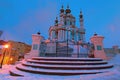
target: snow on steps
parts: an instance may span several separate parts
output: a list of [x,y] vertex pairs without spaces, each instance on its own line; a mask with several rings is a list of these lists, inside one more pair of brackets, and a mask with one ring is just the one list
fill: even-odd
[[52,75],[74,75],[87,74],[93,74],[107,72],[112,70],[112,67],[111,69],[107,69],[95,70],[58,70],[44,69],[37,68],[27,67],[20,64],[19,63],[13,71],[11,71],[9,72],[15,75],[19,75],[24,76],[29,75],[29,73],[41,74]]
[[[25,75],[20,73],[23,72],[27,74],[29,73],[38,74],[54,75],[76,75],[91,74],[101,73],[109,71],[114,66],[111,64],[106,63],[108,62],[101,60],[103,59],[95,58],[71,58],[55,57],[46,57],[48,58],[42,57],[34,57],[34,58],[27,60],[20,64],[15,67],[15,69],[11,70],[10,69],[10,74],[16,76],[23,76]],[[39,63],[37,62],[42,62],[42,65],[41,63],[37,64]],[[73,64],[77,64],[78,65],[73,65]],[[17,71],[17,72],[14,71],[18,70]],[[58,65],[57,63],[58,61]],[[62,62],[62,66],[61,64]],[[33,62],[30,62],[31,61]]]
[[25,62],[23,63],[22,64],[22,65],[30,67],[37,68],[50,69],[54,69],[67,70],[71,70],[69,69],[76,70],[88,70],[101,69],[111,68],[114,66],[112,64],[98,65],[58,65],[46,64],[48,65],[44,64],[33,64]]
[[54,66],[54,64],[67,65],[97,65],[100,64],[98,65],[107,64],[107,61],[92,61],[94,62],[86,61],[52,61],[38,60],[34,60],[28,59],[27,62],[30,63],[43,64],[53,64]]

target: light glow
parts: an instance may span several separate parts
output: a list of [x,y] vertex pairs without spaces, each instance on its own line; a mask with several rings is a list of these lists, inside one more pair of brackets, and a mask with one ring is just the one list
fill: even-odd
[[9,45],[7,44],[3,46],[5,47],[3,48],[9,48]]
[[14,60],[12,59],[14,58],[10,58],[10,61]]

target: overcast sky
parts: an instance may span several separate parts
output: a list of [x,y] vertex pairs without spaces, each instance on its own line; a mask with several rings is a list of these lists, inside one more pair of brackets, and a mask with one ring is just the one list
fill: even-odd
[[48,30],[51,25],[54,25],[54,21],[56,16],[60,17],[59,16],[59,11],[61,7],[61,5],[64,5],[65,10],[66,8],[66,7],[69,3],[70,8],[72,12],[71,12],[76,18],[76,23],[77,27],[81,27],[79,25],[79,18],[80,10],[82,10],[84,17],[84,24],[86,31],[86,40],[88,43],[90,38],[96,31],[96,33],[105,37],[104,42],[104,47],[111,47],[114,45],[119,45],[120,47],[120,0],[0,0],[0,30],[3,30],[4,32],[4,33],[1,38],[4,39],[8,40],[12,40],[24,42],[30,44],[32,43],[31,35],[36,33],[39,31],[41,32],[41,36],[42,34],[47,40],[48,36]]

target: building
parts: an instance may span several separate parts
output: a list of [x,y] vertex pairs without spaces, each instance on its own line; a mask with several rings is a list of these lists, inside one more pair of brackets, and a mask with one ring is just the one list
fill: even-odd
[[120,48],[116,45],[110,48],[104,48],[104,50],[108,58],[109,59],[113,58],[116,54],[120,54]]
[[[49,30],[49,36],[47,40],[42,36],[41,35],[39,31],[37,34],[32,34],[32,47],[30,53],[27,54],[26,57],[27,58],[42,56],[43,57],[96,57],[105,59],[106,58],[103,47],[103,41],[104,37],[96,34],[90,38],[91,42],[87,42],[85,39],[85,33],[84,20],[82,11],[80,11],[79,15],[78,13],[79,17],[80,25],[78,28],[76,25],[76,20],[74,16],[72,15],[71,10],[68,5],[67,8],[68,9],[64,9],[62,5],[62,9],[61,7],[59,17],[60,20],[58,20],[57,16],[56,18],[53,26],[50,26]],[[95,54],[98,53],[100,54]]]
[[14,64],[15,62],[24,58],[25,53],[28,53],[30,51],[31,47],[31,46],[22,42],[12,41],[8,41],[7,43],[9,46],[9,48],[5,50],[4,48],[2,49],[1,50],[1,55],[0,59],[3,59],[3,54],[5,51],[5,56],[3,62],[3,64]]
[[65,41],[69,40],[70,41],[74,40],[76,43],[76,41],[80,41],[85,42],[85,29],[83,23],[84,20],[83,17],[82,11],[80,11],[79,17],[80,25],[78,28],[75,23],[76,23],[76,21],[75,17],[71,14],[71,11],[68,5],[66,10],[65,11],[62,5],[62,8],[60,10],[60,16],[59,14],[60,18],[60,19],[59,21],[57,17],[56,16],[55,24],[52,26],[50,26],[49,31],[49,39],[52,40],[56,40],[57,39],[59,41]]

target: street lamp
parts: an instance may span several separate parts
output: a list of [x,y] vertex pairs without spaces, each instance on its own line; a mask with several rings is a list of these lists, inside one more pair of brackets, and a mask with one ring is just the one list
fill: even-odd
[[68,31],[69,33],[68,27],[66,31],[67,31],[67,58],[68,56]]
[[69,32],[71,31],[68,27],[66,31],[67,31],[67,57],[69,57],[69,52],[68,51],[70,38]]
[[57,55],[57,51],[58,41],[56,38],[56,58],[58,54]]
[[77,41],[77,47],[78,59],[79,57],[79,41]]
[[9,48],[9,45],[7,44],[5,45],[4,46],[5,49]]
[[5,54],[7,50],[9,47],[9,45],[7,44],[3,46],[4,48],[5,49],[3,53],[3,57],[1,63],[1,67],[0,67],[1,69],[4,61]]
[[67,58],[68,56],[68,30],[67,32]]

